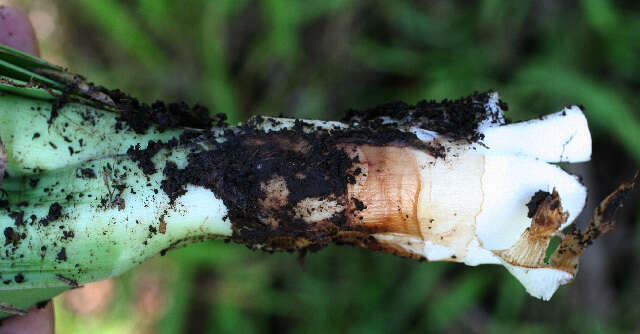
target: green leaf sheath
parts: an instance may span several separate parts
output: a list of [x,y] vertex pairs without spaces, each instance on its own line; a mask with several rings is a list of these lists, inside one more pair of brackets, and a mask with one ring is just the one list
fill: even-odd
[[[163,179],[162,167],[168,160],[184,167],[187,155],[194,147],[178,147],[158,151],[151,160],[159,167],[154,173],[144,173],[138,164],[125,154],[129,147],[140,144],[143,149],[149,140],[167,140],[178,135],[180,131],[166,131],[162,133],[150,128],[144,135],[116,127],[116,114],[77,104],[69,104],[59,110],[58,116],[50,120],[51,103],[3,93],[0,97],[0,132],[8,154],[8,174],[3,181],[0,215],[0,231],[4,232],[0,257],[0,301],[25,309],[75,285],[108,278],[119,274],[162,250],[185,245],[193,241],[231,235],[230,224],[224,220],[227,208],[207,189],[187,186],[187,193],[172,203],[160,187]],[[0,317],[9,315],[1,312]]]
[[51,119],[51,103],[8,94],[0,92],[0,135],[6,147],[9,159],[8,172],[10,176],[27,175],[77,164],[93,159],[126,153],[129,147],[139,144],[144,148],[149,140],[166,140],[180,134],[180,130],[168,130],[162,133],[152,128],[144,134],[138,134],[127,128],[116,130],[117,114],[75,103],[70,103],[60,110],[57,117]]

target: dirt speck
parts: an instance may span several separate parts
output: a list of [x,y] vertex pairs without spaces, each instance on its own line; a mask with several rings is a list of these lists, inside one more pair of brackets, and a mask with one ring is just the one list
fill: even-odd
[[57,220],[58,219],[62,216],[62,206],[57,202],[55,202],[50,205],[49,210],[47,216],[41,219],[40,222],[43,226],[47,226],[50,223]]
[[14,276],[14,281],[17,283],[21,283],[25,281],[25,279],[23,275],[24,274],[18,274]]
[[530,200],[526,205],[528,209],[528,215],[527,213],[528,218],[533,218],[535,214],[538,210],[539,205],[547,198],[552,194],[546,191],[540,190],[534,194]]
[[88,178],[96,178],[96,175],[93,169],[91,168],[83,168],[79,170],[79,177]]
[[59,261],[65,261],[67,260],[66,249],[65,247],[62,247],[60,251],[57,253],[56,258]]
[[21,238],[19,233],[15,231],[12,227],[6,227],[4,230],[5,243],[4,244],[5,246],[10,244],[17,245]]

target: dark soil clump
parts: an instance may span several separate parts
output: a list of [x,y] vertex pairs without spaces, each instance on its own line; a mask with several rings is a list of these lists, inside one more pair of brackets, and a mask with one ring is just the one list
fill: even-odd
[[66,261],[67,259],[66,250],[67,249],[63,247],[57,254],[56,257],[57,260],[62,261]]
[[12,227],[8,227],[4,229],[5,244],[4,242],[5,246],[10,244],[17,245],[21,238],[19,233],[15,231]]
[[147,145],[146,149],[141,149],[140,144],[130,147],[127,151],[127,155],[133,160],[137,162],[142,171],[146,174],[152,174],[156,172],[155,166],[151,159],[158,151],[166,146],[160,141],[156,141],[150,140]]
[[24,216],[24,211],[13,211],[15,212],[10,212],[9,215],[10,218],[14,219],[15,226],[25,225],[23,220]]
[[[445,99],[441,101],[429,100],[423,100],[414,105],[410,105],[399,101],[385,104],[364,110],[349,110],[343,120],[347,122],[357,122],[365,126],[376,129],[382,127],[411,126],[433,131],[456,140],[466,140],[472,142],[477,142],[483,138],[482,134],[478,132],[478,125],[493,116],[488,115],[485,106],[488,102],[490,95],[486,93],[475,93],[469,96],[455,100]],[[509,107],[502,101],[498,101],[500,108],[506,111]],[[497,119],[490,120],[498,123]]]
[[[184,187],[187,184],[199,185],[212,190],[227,205],[234,230],[233,239],[254,248],[264,244],[267,249],[279,249],[282,242],[290,242],[291,238],[302,237],[306,238],[315,233],[313,246],[322,247],[331,240],[331,233],[335,234],[335,229],[324,230],[311,226],[295,216],[294,207],[301,201],[307,198],[330,199],[339,199],[345,194],[351,175],[347,172],[353,166],[353,160],[346,151],[338,146],[339,142],[337,138],[321,132],[310,134],[305,133],[304,126],[300,121],[293,129],[267,133],[257,129],[246,127],[239,133],[225,133],[225,142],[213,144],[214,140],[208,142],[214,145],[211,150],[193,152],[188,157],[188,166],[184,169],[178,169],[174,163],[167,163],[163,171],[166,178],[162,183],[162,188],[173,201],[185,192]],[[280,177],[284,180],[289,191],[287,201],[283,205],[266,208],[261,204],[268,196],[261,187],[275,178]],[[269,226],[263,222],[272,219],[277,226]]]
[[49,208],[48,215],[40,220],[40,224],[44,226],[46,226],[50,223],[59,219],[62,215],[61,210],[62,212],[62,206],[57,202],[51,204]]
[[[262,122],[276,120],[257,118],[247,125],[225,132],[223,143],[218,143],[215,138],[201,138],[210,148],[206,150],[193,150],[188,156],[188,166],[181,170],[174,162],[168,162],[163,169],[165,179],[160,186],[172,202],[185,193],[185,186],[189,184],[198,185],[212,190],[225,204],[229,211],[228,217],[233,223],[233,240],[254,248],[270,250],[318,250],[332,241],[351,242],[366,242],[359,239],[349,240],[340,239],[340,232],[359,229],[348,225],[345,211],[336,212],[328,219],[311,224],[304,221],[296,210],[298,204],[307,199],[326,202],[334,201],[340,206],[345,206],[351,199],[346,198],[347,186],[355,183],[359,160],[355,152],[358,145],[384,146],[388,145],[409,146],[425,150],[436,156],[443,156],[437,146],[422,142],[414,134],[388,128],[375,130],[370,128],[356,128],[324,130],[311,123],[298,120],[290,128],[269,132],[262,130]],[[263,187],[275,180],[283,180],[287,191],[286,200],[276,205],[265,205],[269,200]],[[358,200],[355,205],[357,210],[365,210],[366,206]],[[309,208],[301,216],[309,216],[314,209]]]
[[96,178],[96,175],[93,169],[89,168],[84,168],[80,170],[80,173],[81,177],[86,178]]
[[18,274],[14,276],[14,279],[16,283],[20,283],[24,282],[25,279],[23,275],[22,274]]
[[[159,101],[149,104],[143,103],[119,90],[109,90],[103,89],[103,92],[107,94],[115,104],[119,114],[117,127],[122,128],[126,125],[138,133],[145,133],[150,126],[155,125],[161,132],[171,128],[186,127],[205,129],[211,126],[214,122],[207,108],[201,105],[190,106],[183,102],[166,104],[166,103]],[[216,116],[218,120],[222,118],[226,119],[226,116]]]
[[539,190],[534,194],[530,200],[526,205],[528,209],[528,212],[527,217],[529,218],[533,218],[539,207],[547,197],[551,196],[551,193],[541,190]]

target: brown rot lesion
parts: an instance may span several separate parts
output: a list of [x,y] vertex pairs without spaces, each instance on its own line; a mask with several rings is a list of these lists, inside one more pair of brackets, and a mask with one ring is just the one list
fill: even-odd
[[552,193],[544,192],[540,191],[535,193],[528,205],[532,219],[531,224],[523,233],[519,240],[509,249],[493,251],[494,253],[510,264],[515,266],[531,268],[536,268],[544,266],[544,260],[547,249],[551,240],[555,236],[563,236],[559,230],[560,226],[566,222],[568,218],[568,214],[563,209],[558,192],[554,189]]
[[331,146],[323,144],[323,149],[331,153],[318,155],[326,158],[332,156],[333,163],[325,165],[314,159],[292,159],[297,163],[289,165],[284,169],[277,167],[280,163],[274,160],[286,155],[291,162],[291,154],[295,155],[315,150],[311,143],[300,140],[294,145],[282,145],[282,137],[272,141],[250,140],[252,148],[266,149],[266,145],[278,143],[278,147],[287,151],[268,156],[267,162],[259,151],[252,154],[255,168],[248,173],[255,179],[262,173],[269,176],[258,183],[255,211],[238,212],[238,208],[230,199],[232,228],[234,232],[233,239],[255,249],[274,251],[316,251],[332,243],[353,245],[403,256],[420,259],[424,256],[393,245],[376,238],[376,234],[395,233],[421,238],[417,210],[420,182],[419,167],[411,148],[393,145],[385,146],[348,144],[337,142]]
[[223,201],[228,210],[228,217],[232,224],[233,240],[254,249],[273,251],[312,251],[320,249],[332,242],[354,244],[369,248],[385,249],[372,235],[378,233],[397,232],[420,236],[417,220],[417,196],[420,186],[420,177],[413,146],[400,144],[402,138],[376,138],[377,133],[371,129],[368,135],[363,129],[358,129],[359,140],[355,142],[347,133],[338,134],[333,130],[321,129],[297,120],[294,126],[276,131],[265,131],[253,126],[226,134],[223,142],[209,141],[206,150],[195,150],[188,156],[186,168],[164,168],[165,179],[162,187],[171,199],[181,195],[187,183],[209,188]]
[[[596,208],[593,217],[585,231],[581,231],[574,224],[562,231],[558,230],[568,219],[567,213],[562,210],[562,205],[556,190],[551,193],[537,192],[529,204],[530,209],[535,208],[530,227],[526,229],[519,240],[510,248],[493,252],[508,263],[516,266],[530,268],[551,268],[561,270],[574,275],[578,269],[579,259],[586,248],[592,244],[595,239],[613,230],[615,226],[615,214],[635,187],[640,179],[640,171],[638,171],[630,182],[624,183],[602,201]],[[552,237],[558,237],[560,241],[555,246],[552,242]]]

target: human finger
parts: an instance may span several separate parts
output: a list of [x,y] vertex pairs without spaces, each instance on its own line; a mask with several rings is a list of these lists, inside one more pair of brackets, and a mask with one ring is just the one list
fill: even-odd
[[35,308],[29,311],[26,315],[20,316],[15,316],[2,320],[2,324],[0,326],[0,334],[41,334],[54,333],[54,318],[53,303],[49,300],[43,308]]
[[39,56],[40,54],[39,48],[34,29],[29,19],[26,14],[16,8],[0,5],[0,43],[35,56]]

